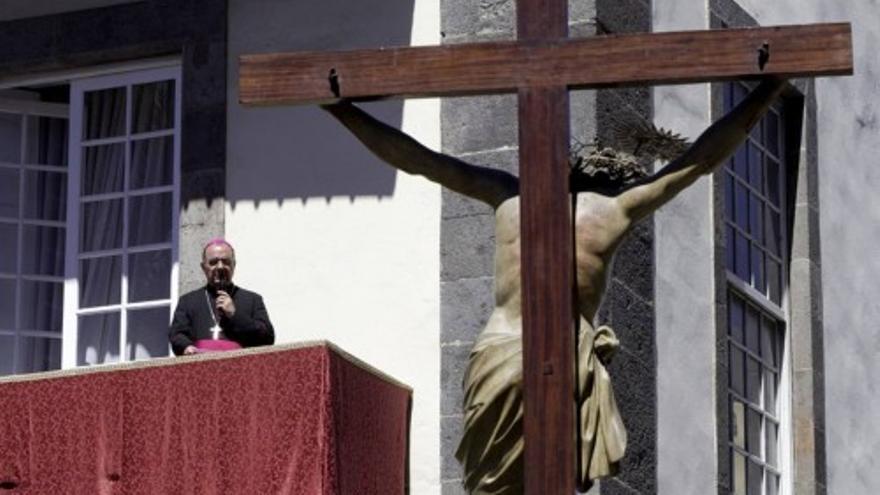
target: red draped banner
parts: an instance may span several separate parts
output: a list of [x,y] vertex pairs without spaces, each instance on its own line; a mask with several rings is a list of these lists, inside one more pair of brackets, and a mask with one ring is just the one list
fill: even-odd
[[407,492],[407,457],[411,390],[326,343],[291,345],[13,377],[0,380],[0,493],[43,494],[382,494],[401,494]]

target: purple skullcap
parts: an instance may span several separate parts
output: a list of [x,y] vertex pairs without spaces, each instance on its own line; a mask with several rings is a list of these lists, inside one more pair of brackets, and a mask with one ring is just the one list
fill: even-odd
[[206,252],[209,247],[216,245],[225,245],[229,247],[233,252],[234,257],[234,247],[228,241],[221,237],[215,237],[210,240],[204,245],[203,250],[203,259]]

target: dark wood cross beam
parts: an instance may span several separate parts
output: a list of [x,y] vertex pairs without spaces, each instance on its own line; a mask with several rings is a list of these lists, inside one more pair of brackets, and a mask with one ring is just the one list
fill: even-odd
[[[251,55],[241,57],[240,102],[249,105],[270,105],[327,102],[337,100],[327,81],[329,69],[335,68],[342,96],[355,100],[388,97],[428,97],[517,92],[519,88],[565,85],[572,89],[609,86],[666,84],[746,79],[768,74],[795,77],[851,74],[852,68],[851,29],[848,23],[835,23],[739,29],[595,36],[586,38],[543,41],[513,41],[422,47],[405,47],[329,52],[303,52]],[[758,51],[765,42],[769,48],[769,59],[762,71],[758,64]]]
[[[580,39],[567,39],[567,0],[517,0],[518,41],[508,42],[330,52],[308,52],[241,56],[240,64],[240,101],[248,105],[304,104],[336,101],[340,95],[353,100],[518,92],[524,361],[524,417],[526,493],[530,495],[572,494],[575,490],[575,453],[574,352],[571,262],[572,250],[568,189],[568,154],[569,140],[568,89],[630,85],[683,83],[755,78],[769,74],[793,77],[852,74],[851,30],[849,24],[833,24],[592,37]],[[337,96],[327,81],[332,68],[336,76]]]

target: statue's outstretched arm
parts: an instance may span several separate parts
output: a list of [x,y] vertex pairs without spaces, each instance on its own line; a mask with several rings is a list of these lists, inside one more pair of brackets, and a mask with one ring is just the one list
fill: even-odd
[[641,181],[618,196],[617,201],[631,220],[636,220],[651,213],[698,179],[701,175],[710,173],[730,156],[746,138],[750,130],[767,111],[786,86],[786,81],[778,78],[767,78],[740,103],[734,109],[710,126],[683,154],[657,173]]
[[453,157],[432,151],[401,131],[374,118],[359,108],[347,102],[321,106],[337,119],[347,128],[371,151],[382,160],[394,167],[408,173],[421,175],[452,190],[487,203],[494,208],[507,199],[518,194],[518,178],[504,171],[469,164]]

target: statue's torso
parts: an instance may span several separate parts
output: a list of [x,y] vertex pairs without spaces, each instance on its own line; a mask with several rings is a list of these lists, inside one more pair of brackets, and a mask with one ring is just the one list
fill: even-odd
[[[578,193],[574,215],[575,229],[575,248],[578,295],[578,307],[584,324],[592,324],[603,294],[614,251],[622,237],[629,229],[630,223],[613,198],[594,193]],[[495,287],[496,305],[483,333],[484,337],[494,334],[521,333],[522,323],[521,318],[520,206],[518,197],[513,197],[500,205],[496,211]]]

